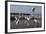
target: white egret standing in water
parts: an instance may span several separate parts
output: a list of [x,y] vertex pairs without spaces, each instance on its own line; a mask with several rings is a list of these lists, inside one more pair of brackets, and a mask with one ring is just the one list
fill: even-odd
[[32,11],[33,13],[32,14],[34,18],[35,9],[33,6]]

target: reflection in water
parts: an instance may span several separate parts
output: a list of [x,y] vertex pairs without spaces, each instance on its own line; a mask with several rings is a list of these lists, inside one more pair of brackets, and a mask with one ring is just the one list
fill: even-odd
[[41,21],[41,17],[34,16],[28,15],[22,15],[24,16],[19,15],[15,15],[13,16],[15,17],[11,16],[12,17],[10,23],[11,23],[10,26],[11,24],[11,29],[13,29],[18,28],[16,29],[21,28],[37,28],[41,27],[41,23],[42,25]]

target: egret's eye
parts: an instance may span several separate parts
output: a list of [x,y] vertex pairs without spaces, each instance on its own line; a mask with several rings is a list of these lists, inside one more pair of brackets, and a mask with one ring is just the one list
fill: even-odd
[[16,20],[15,17],[11,17],[10,20],[12,21]]

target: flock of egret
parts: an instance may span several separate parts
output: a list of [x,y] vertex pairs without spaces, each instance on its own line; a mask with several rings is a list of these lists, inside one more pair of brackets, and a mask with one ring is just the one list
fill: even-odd
[[[31,27],[40,26],[38,27],[42,26],[38,24],[41,24],[41,16],[38,16],[34,15],[35,8],[32,9],[33,13],[32,15],[10,15],[10,18],[11,22],[15,22],[15,25],[21,24],[18,26],[22,25],[21,28],[23,26],[24,27],[28,26]],[[32,26],[29,26],[30,24]],[[12,24],[14,25],[14,23]],[[18,27],[17,25],[16,27]],[[26,26],[24,26],[24,25],[25,25]],[[13,27],[14,27],[15,26],[13,26]]]
[[14,15],[16,16],[12,15],[11,17],[11,21],[17,22],[15,23],[18,24],[19,20],[23,18],[29,21],[31,19],[32,20],[33,19],[37,24],[38,19],[41,19],[40,15],[39,17],[35,16],[24,16],[16,15],[18,16]]

